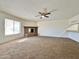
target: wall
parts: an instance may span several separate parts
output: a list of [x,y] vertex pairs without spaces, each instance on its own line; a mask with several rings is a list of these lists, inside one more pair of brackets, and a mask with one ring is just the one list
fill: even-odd
[[68,32],[68,37],[78,42],[79,42],[79,33],[75,32]]
[[0,43],[2,39],[3,41],[3,34],[2,36],[3,32],[3,26],[2,28],[3,24],[3,21],[1,17],[0,18]]
[[68,22],[67,20],[55,20],[57,21],[54,20],[52,21],[46,21],[38,22],[38,30],[39,36],[51,36],[62,37],[66,37],[65,27],[66,29]]
[[[8,42],[8,41],[16,39],[23,37],[24,37],[24,26],[27,26],[25,25],[30,26],[36,26],[36,22],[34,22],[26,21],[20,18],[14,16],[6,13],[5,12],[1,12],[0,10],[0,43]],[[19,21],[22,23],[21,28],[21,33],[16,35],[5,36],[4,32],[5,33],[4,23],[4,19],[7,18]]]
[[25,21],[23,22],[24,26],[30,26],[33,27],[31,26],[36,27],[38,26],[37,23],[38,22],[33,21]]
[[[0,35],[1,39],[0,37],[0,43],[6,42],[14,39],[20,38],[24,36],[24,34],[23,30],[24,32],[23,28],[23,24],[22,20],[16,17],[3,12],[0,12],[0,30],[1,28],[0,32],[1,30]],[[4,28],[5,22],[5,18],[7,18],[15,20],[22,22],[21,29],[21,33],[16,35],[6,36],[5,36],[4,32],[5,34],[5,26]]]
[[[79,32],[67,32],[69,38],[70,38],[78,42],[79,42]],[[75,16],[70,19],[69,20],[69,25],[77,23],[79,23],[79,15]]]

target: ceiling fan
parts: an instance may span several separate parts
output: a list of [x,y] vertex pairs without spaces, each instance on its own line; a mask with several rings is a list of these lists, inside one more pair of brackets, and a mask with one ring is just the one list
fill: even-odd
[[40,19],[45,18],[43,17],[48,18],[49,18],[49,15],[53,12],[57,10],[55,9],[54,9],[50,11],[48,11],[46,7],[45,9],[44,7],[43,12],[40,12],[39,10],[38,14],[40,14],[35,17],[41,16],[40,17]]

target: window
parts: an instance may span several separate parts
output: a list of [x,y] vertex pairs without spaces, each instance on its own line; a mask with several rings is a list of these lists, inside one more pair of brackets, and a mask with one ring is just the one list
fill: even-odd
[[21,23],[17,21],[14,21],[14,34],[20,33],[20,28],[21,30],[20,26],[21,28]]
[[20,22],[8,19],[5,19],[5,35],[8,35],[17,34],[21,32],[21,23]]
[[67,27],[67,31],[71,31],[78,32],[79,30],[79,24],[75,24],[71,25],[68,29]]

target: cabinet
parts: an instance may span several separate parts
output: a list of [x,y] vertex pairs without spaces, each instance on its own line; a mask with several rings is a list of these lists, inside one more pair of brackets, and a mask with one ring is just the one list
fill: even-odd
[[33,27],[29,26],[31,27],[25,26],[24,27],[24,36],[26,37],[37,36],[38,34],[38,27]]

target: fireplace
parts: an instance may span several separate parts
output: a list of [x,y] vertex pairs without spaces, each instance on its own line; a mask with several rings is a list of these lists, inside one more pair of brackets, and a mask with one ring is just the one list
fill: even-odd
[[37,36],[38,34],[38,27],[26,27],[25,25],[24,30],[24,36],[30,37],[33,36]]

